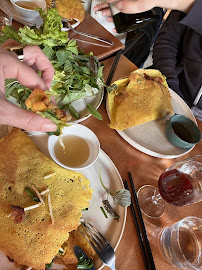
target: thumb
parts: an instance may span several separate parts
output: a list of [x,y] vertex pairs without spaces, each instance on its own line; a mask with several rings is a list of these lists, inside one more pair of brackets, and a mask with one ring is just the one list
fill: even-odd
[[5,98],[0,98],[0,124],[13,126],[16,127],[29,131],[40,131],[42,132],[55,131],[57,127],[52,121],[46,118],[44,118],[33,112],[28,111],[23,109],[21,109],[7,101]]

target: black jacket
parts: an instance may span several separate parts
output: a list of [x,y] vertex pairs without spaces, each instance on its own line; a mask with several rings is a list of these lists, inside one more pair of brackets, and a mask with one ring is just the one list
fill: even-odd
[[[153,58],[153,62],[154,68],[158,69],[166,76],[169,87],[180,95],[187,103],[191,107],[196,96],[202,85],[202,0],[197,0],[187,15],[178,11],[172,11],[160,31],[154,45]],[[197,105],[202,110],[202,96]]]

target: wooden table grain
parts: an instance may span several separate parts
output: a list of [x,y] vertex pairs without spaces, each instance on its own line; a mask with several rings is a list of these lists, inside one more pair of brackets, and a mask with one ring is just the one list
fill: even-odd
[[[142,185],[149,184],[156,186],[158,186],[158,179],[162,171],[174,163],[194,155],[202,153],[202,142],[195,146],[193,150],[184,156],[174,159],[163,159],[150,156],[141,152],[130,145],[114,130],[109,128],[109,120],[106,111],[105,99],[98,110],[103,116],[103,122],[91,117],[82,123],[94,131],[100,141],[101,147],[107,155],[111,158],[118,170],[123,180],[125,179],[129,180],[128,175],[128,171],[132,172],[134,183],[137,191]],[[143,216],[155,263],[157,270],[172,270],[176,269],[167,262],[162,254],[159,242],[159,236],[162,229],[167,226],[174,223],[187,216],[194,216],[202,218],[202,202],[184,207],[177,207],[166,203],[166,209],[161,218],[148,218],[143,213]],[[144,263],[131,210],[130,207],[127,211],[127,219],[125,229],[121,240],[116,252],[116,270],[142,270],[146,269]],[[131,71],[135,70],[137,67],[125,57],[122,55],[113,78],[113,81],[122,77],[129,75]],[[113,58],[111,58],[104,62],[105,64],[104,72],[105,78],[106,80],[110,69],[113,62]],[[197,120],[200,129],[202,133],[202,123]],[[108,268],[104,266],[103,270],[107,270]]]

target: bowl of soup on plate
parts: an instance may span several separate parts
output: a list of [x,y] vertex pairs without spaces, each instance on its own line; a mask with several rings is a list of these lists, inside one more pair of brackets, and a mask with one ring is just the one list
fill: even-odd
[[80,124],[71,124],[68,126],[63,128],[62,135],[58,136],[53,135],[49,137],[48,142],[48,149],[51,156],[54,161],[61,166],[67,169],[78,170],[86,168],[92,165],[97,159],[99,154],[100,148],[100,144],[98,139],[96,135],[88,128]]
[[16,12],[17,13],[23,17],[28,18],[33,18],[39,16],[39,12],[34,9],[37,9],[42,8],[43,11],[46,7],[46,1],[44,0],[10,0]]

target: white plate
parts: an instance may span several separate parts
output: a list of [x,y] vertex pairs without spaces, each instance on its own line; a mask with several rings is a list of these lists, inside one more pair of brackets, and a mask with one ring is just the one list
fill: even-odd
[[91,116],[91,114],[87,108],[86,104],[90,104],[93,108],[97,110],[99,107],[103,99],[104,93],[104,87],[103,89],[96,93],[94,96],[90,97],[84,97],[71,103],[74,108],[75,108],[80,115],[80,119],[72,119],[71,122],[78,123],[85,120]]
[[[121,205],[116,205],[115,210],[120,216],[119,222],[111,218],[105,218],[100,208],[102,200],[107,198],[106,193],[101,184],[99,178],[99,169],[101,170],[101,174],[104,185],[114,194],[119,190],[123,188],[123,183],[120,175],[118,171],[113,163],[109,157],[101,149],[99,156],[97,160],[90,168],[80,171],[86,178],[90,180],[90,185],[93,190],[93,195],[89,206],[88,211],[84,212],[84,220],[93,224],[106,238],[110,243],[115,251],[120,241],[124,230],[126,219],[127,209],[120,206]],[[48,148],[47,149],[48,134],[41,134],[39,135],[29,136],[32,140],[43,153],[49,157]],[[15,267],[6,259],[5,255],[0,252],[0,270],[18,270],[21,268]],[[98,258],[95,262],[95,268],[101,270],[104,266]],[[112,205],[114,203],[110,201]]]
[[[166,119],[158,119],[160,120],[155,120],[126,129],[121,131],[117,130],[120,136],[135,148],[142,152],[154,157],[170,159],[185,155],[193,149],[193,147],[190,149],[181,149],[173,145],[166,139],[165,132],[165,125]],[[188,117],[197,124],[196,120],[190,109],[181,97],[173,91],[174,90],[169,89],[171,97],[171,102],[173,107],[174,113],[184,115]],[[107,105],[107,112],[110,119],[109,110]]]
[[[11,12],[13,16],[13,20],[14,20],[22,24],[29,26],[35,26],[40,27],[43,23],[43,21],[41,17],[40,16],[33,18],[27,18],[23,17],[19,14],[16,12],[11,3],[10,0],[0,0],[0,9],[6,13],[6,10],[2,7],[4,6],[8,8]],[[77,27],[80,23],[78,20],[76,23],[72,25],[73,28]],[[65,32],[66,31],[69,29],[65,28]]]

